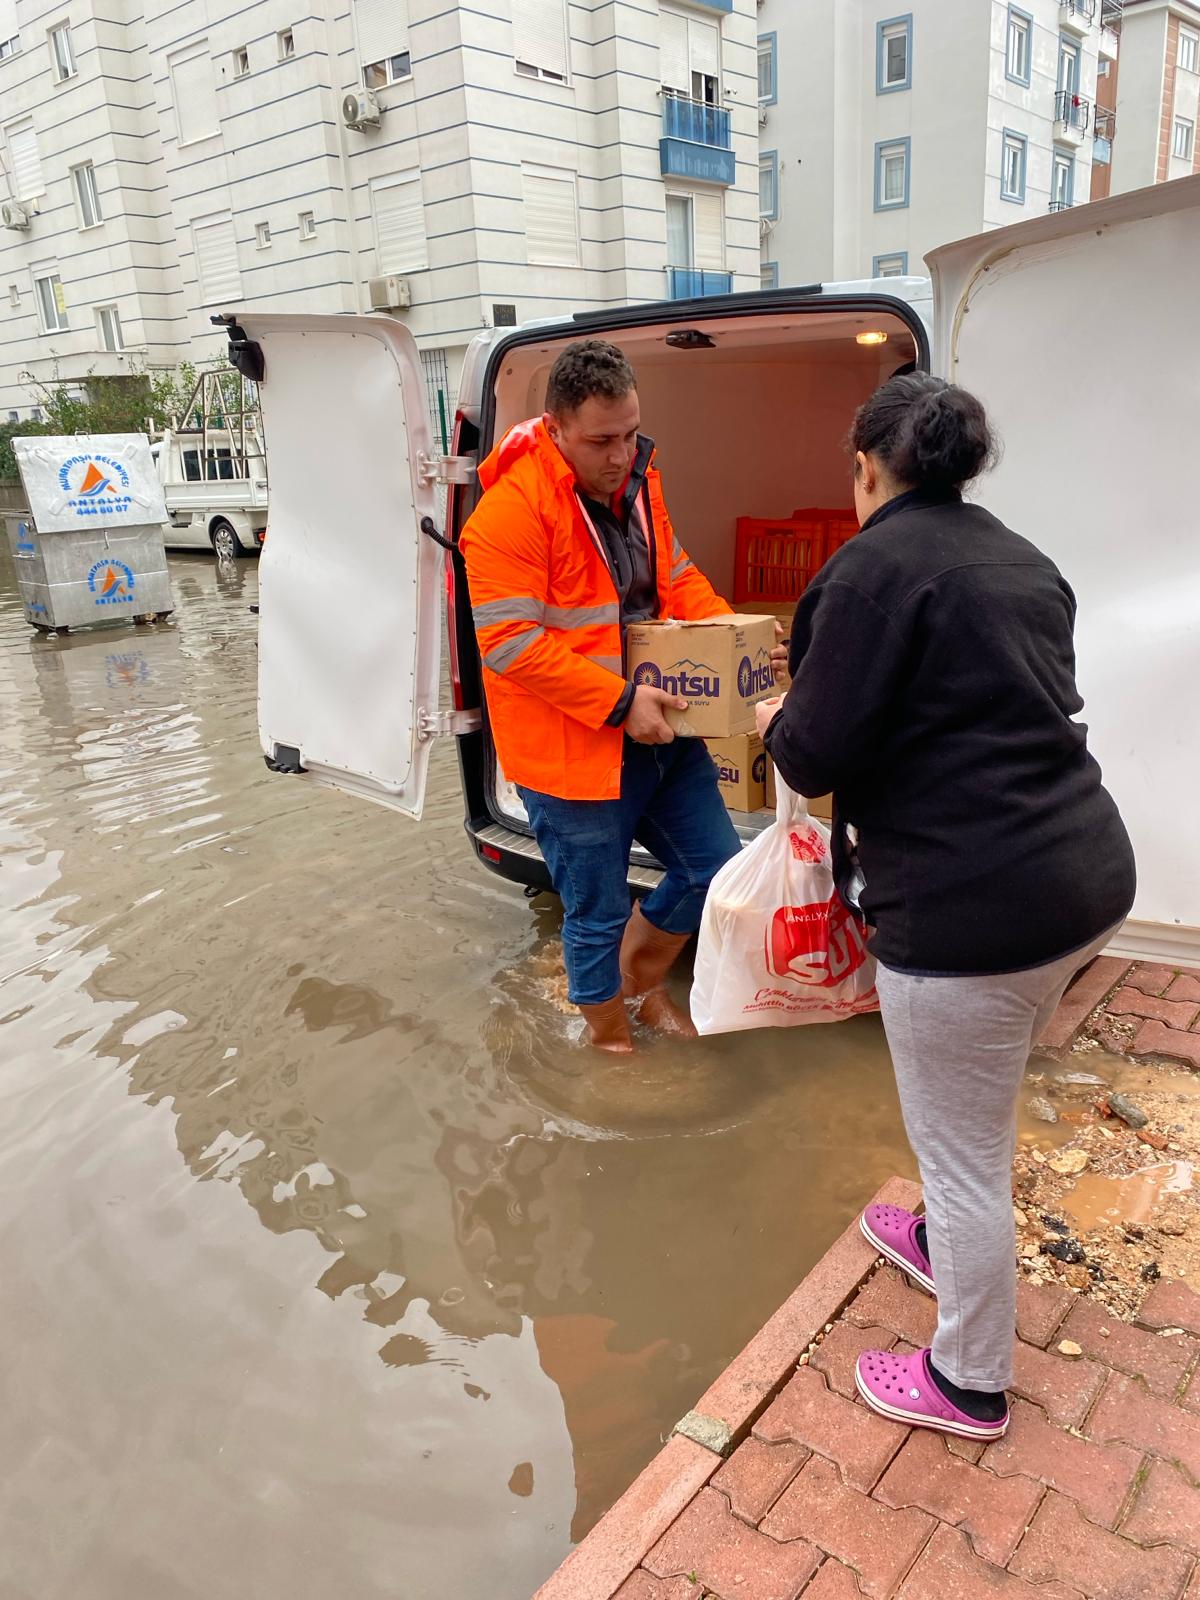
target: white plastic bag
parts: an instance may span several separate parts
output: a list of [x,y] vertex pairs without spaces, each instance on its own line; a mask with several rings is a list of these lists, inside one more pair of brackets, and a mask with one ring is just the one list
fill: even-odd
[[874,959],[867,953],[862,925],[844,904],[834,885],[829,829],[809,816],[806,802],[787,788],[777,774],[777,820],[720,870],[710,886],[700,931],[691,1001],[692,1018],[700,1034],[834,1021],[878,1009]]

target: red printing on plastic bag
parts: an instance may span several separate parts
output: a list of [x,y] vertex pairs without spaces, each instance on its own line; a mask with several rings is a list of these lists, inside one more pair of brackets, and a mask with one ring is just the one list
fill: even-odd
[[863,929],[836,892],[828,902],[798,907],[786,906],[779,909],[768,925],[766,936],[766,963],[768,972],[774,977],[811,985],[832,988],[863,965],[867,957]]

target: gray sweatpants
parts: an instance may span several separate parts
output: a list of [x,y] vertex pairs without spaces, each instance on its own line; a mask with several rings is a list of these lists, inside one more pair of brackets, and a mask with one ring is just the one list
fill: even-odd
[[1104,948],[1116,930],[1110,929],[1093,943],[1050,964],[1022,972],[984,977],[916,977],[879,966],[877,978],[883,1021],[893,1061],[907,1136],[919,1164],[924,1193],[929,1253],[938,1294],[938,1323],[932,1354],[934,1365],[959,1387],[996,1392],[1011,1384],[1015,1321],[1015,1235],[1011,1187],[1020,1088],[1032,1046],[1048,1022],[1073,975]]

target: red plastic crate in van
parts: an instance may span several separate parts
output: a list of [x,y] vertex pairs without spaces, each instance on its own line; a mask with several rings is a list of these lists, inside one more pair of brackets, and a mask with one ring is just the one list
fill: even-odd
[[734,593],[734,604],[758,603],[770,608],[798,599],[826,558],[824,520],[812,521],[805,513],[789,519],[773,520],[745,517],[737,518]]
[[840,510],[809,508],[801,508],[793,512],[793,517],[823,523],[825,532],[825,560],[829,559],[846,543],[859,532],[859,522],[854,509]]

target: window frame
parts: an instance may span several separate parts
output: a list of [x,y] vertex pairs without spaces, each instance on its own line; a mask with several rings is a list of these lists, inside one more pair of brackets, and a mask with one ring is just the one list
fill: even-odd
[[[1035,21],[1033,16],[1019,7],[1010,4],[1007,8],[1005,43],[1005,79],[1026,88],[1031,88]],[[1025,53],[1026,57],[1024,76],[1014,70],[1012,43],[1015,34],[1014,23],[1023,24],[1026,44]]]
[[[31,269],[35,303],[37,307],[40,336],[48,336],[69,331],[68,317],[60,271],[56,264],[52,269],[44,267]],[[46,313],[46,306],[39,286],[44,283],[57,285],[57,292],[52,290],[50,295],[56,314],[54,325],[49,325]]]
[[[102,225],[105,219],[97,184],[94,163],[87,161],[71,167],[70,174],[76,210],[78,231],[88,231]],[[85,201],[85,187],[87,191],[86,198],[94,214],[92,221],[88,222]],[[83,174],[89,175],[86,184],[80,180]]]
[[[71,37],[71,25],[69,19],[65,19],[47,30],[47,39],[50,52],[53,76],[56,86],[68,82],[78,75],[78,66]],[[68,70],[62,70],[63,64],[56,42],[61,37],[65,46],[65,54]]]
[[[779,150],[759,150],[759,180],[760,184],[759,203],[759,221],[778,221],[780,213]],[[771,190],[771,209],[763,209],[761,186],[764,170],[770,174]]]
[[758,63],[760,67],[765,58],[769,63],[770,88],[768,93],[764,96],[759,85],[758,102],[760,108],[778,104],[778,33],[773,31],[757,36]]
[[[411,51],[407,50],[374,62],[364,64],[361,69],[364,88],[377,92],[382,89],[401,83],[410,82],[413,76]],[[407,71],[399,73],[393,71],[394,62],[405,60],[409,63]],[[369,73],[381,70],[383,74],[382,81],[372,83],[368,77]]]
[[[912,173],[911,136],[879,141],[874,145],[874,183],[873,208],[875,212],[897,211],[909,208],[911,201],[911,177]],[[903,197],[899,200],[889,201],[884,198],[886,153],[903,150],[904,161],[903,176]]]
[[[101,350],[107,353],[123,353],[126,348],[123,328],[120,319],[119,308],[114,302],[95,307],[95,320]],[[115,331],[116,343],[111,345],[106,342],[104,326],[104,315],[111,314],[112,324]]]
[[[1002,129],[1000,185],[1000,197],[1002,201],[1022,205],[1026,203],[1027,194],[1029,139],[1027,135],[1006,127]],[[1010,192],[1007,186],[1007,160],[1011,144],[1020,148],[1020,183],[1018,192]]]
[[[1082,89],[1083,52],[1081,43],[1078,39],[1060,33],[1057,61],[1056,78],[1056,92],[1070,94],[1074,99],[1081,97]],[[1071,61],[1073,69],[1068,83],[1063,82],[1063,61]]]
[[669,227],[665,228],[666,265],[668,269],[687,271],[695,271],[695,227],[694,194],[685,190],[668,190],[665,195],[664,214],[664,222],[666,222],[666,204],[672,201],[682,203],[687,208],[687,235],[689,260],[685,262],[678,262],[670,260],[671,250],[670,246],[671,232]]
[[1065,197],[1062,203],[1066,208],[1074,207],[1075,156],[1073,152],[1055,144],[1052,148],[1052,158],[1050,200],[1052,204],[1059,202],[1057,175],[1060,170],[1065,170],[1068,174],[1067,179]]
[[298,238],[301,243],[313,242],[317,236],[317,223],[314,211],[303,211],[298,214]]
[[271,234],[269,221],[264,219],[255,223],[255,246],[257,250],[266,250],[271,248],[273,242]]
[[[909,13],[881,20],[876,24],[876,94],[880,95],[908,90],[912,88],[912,63],[913,15]],[[905,75],[903,81],[889,82],[887,78],[887,42],[900,29],[905,40]]]
[[209,48],[209,40],[207,36],[199,40],[190,42],[167,56],[167,72],[171,90],[172,112],[174,118],[177,149],[188,148],[221,136],[220,110],[216,95],[215,73],[213,76],[213,109],[216,119],[216,126],[209,131],[185,137],[179,108],[180,104],[176,72],[178,68],[186,66],[198,58],[206,60],[212,75],[215,63]]
[[243,78],[251,74],[251,69],[248,45],[244,44],[235,48],[232,53],[234,66],[233,76],[235,80]]
[[[1177,53],[1177,66],[1180,70],[1196,73],[1200,72],[1200,33],[1185,26],[1180,26]],[[1184,49],[1185,43],[1190,44],[1191,65],[1184,61]]]
[[[760,261],[760,290],[768,291],[780,288],[780,280],[779,276],[780,270],[778,261]],[[770,281],[764,281],[769,273]]]
[[[872,257],[871,278],[902,277],[908,275],[908,251],[889,251]],[[881,269],[881,263],[897,261],[901,264],[901,270],[897,273],[884,273]]]
[[[527,266],[558,270],[577,270],[583,268],[584,262],[579,204],[579,174],[576,169],[530,160],[522,160],[520,164],[521,182],[521,216]],[[570,183],[573,212],[576,226],[576,252],[574,262],[556,261],[547,254],[536,253],[529,231],[528,205],[525,181],[527,176],[551,182]],[[693,232],[693,250],[695,245]]]
[[570,11],[566,0],[543,0],[544,4],[557,6],[561,9],[564,51],[563,58],[565,71],[560,74],[554,69],[546,67],[520,57],[516,51],[516,18],[513,19],[512,46],[513,50],[512,58],[514,75],[528,81],[540,81],[569,87],[572,82]]
[[[192,248],[192,261],[195,274],[195,287],[200,307],[218,306],[235,296],[239,299],[243,292],[241,260],[238,246],[236,217],[231,209],[209,214],[193,219],[190,225]],[[201,270],[198,234],[222,226],[228,223],[233,238],[235,271],[238,281],[238,288],[226,294],[216,292],[216,286],[205,286]]]
[[[1176,115],[1173,117],[1172,134],[1172,159],[1193,162],[1195,153],[1195,121]],[[1186,151],[1180,151],[1178,147],[1180,132],[1186,132]]]
[[11,59],[22,52],[20,33],[9,38],[0,40],[0,61]]
[[[371,213],[372,243],[378,275],[406,277],[430,270],[431,262],[428,246],[428,221],[421,170],[418,165],[372,178],[369,183],[369,201]],[[379,227],[379,210],[376,203],[376,196],[389,190],[407,189],[415,186],[420,217],[420,257],[401,265],[385,264]]]
[[289,27],[276,31],[278,63],[280,63],[295,59],[297,55],[294,27]]

